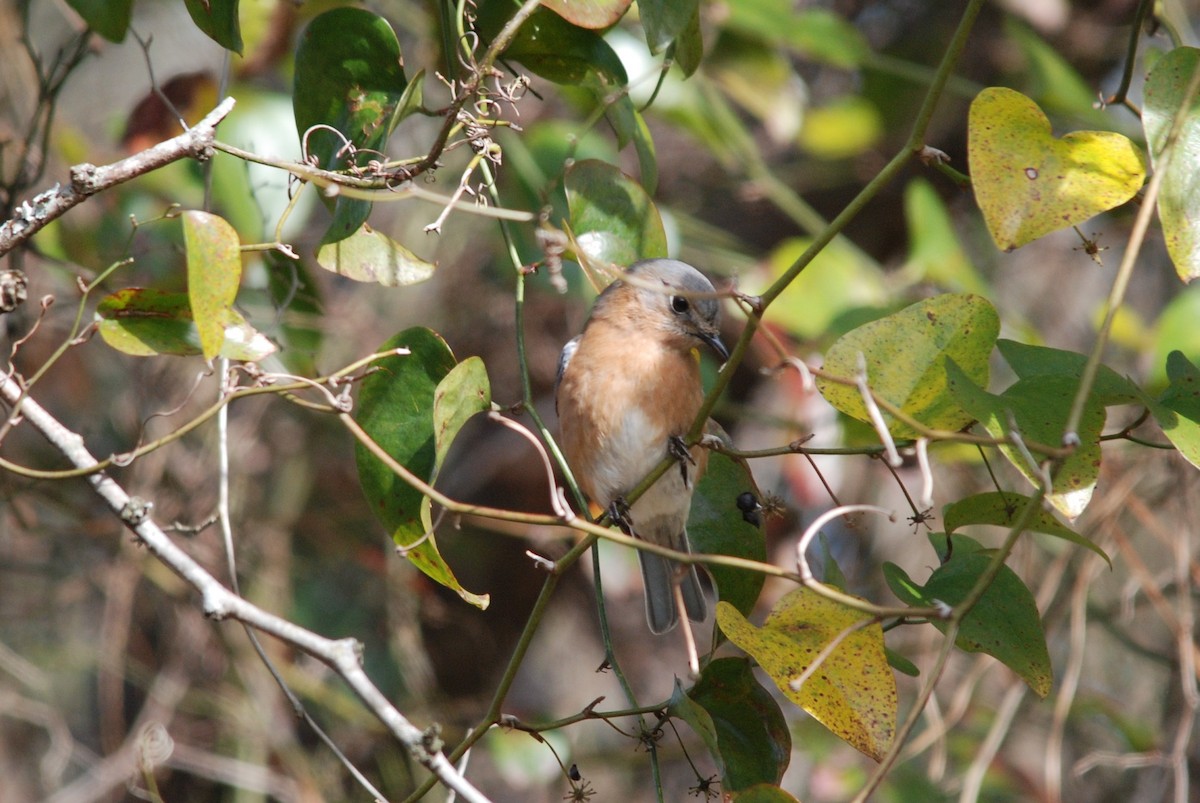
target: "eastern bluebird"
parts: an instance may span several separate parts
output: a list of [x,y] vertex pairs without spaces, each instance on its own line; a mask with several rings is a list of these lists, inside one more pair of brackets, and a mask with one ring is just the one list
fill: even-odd
[[[598,296],[582,334],[565,345],[559,361],[556,397],[562,449],[578,483],[589,498],[609,511],[639,538],[683,552],[689,551],[686,527],[694,485],[706,467],[707,451],[697,445],[687,450],[682,440],[696,418],[704,399],[696,349],[706,344],[727,360],[728,354],[718,331],[719,306],[712,283],[690,265],[669,258],[640,261]],[[649,630],[658,635],[670,631],[678,621],[673,584],[679,582],[688,618],[700,622],[706,617],[706,604],[695,566],[683,567],[656,554],[639,549]],[[680,458],[680,470],[669,470],[630,507],[624,508],[624,497],[668,454]]]

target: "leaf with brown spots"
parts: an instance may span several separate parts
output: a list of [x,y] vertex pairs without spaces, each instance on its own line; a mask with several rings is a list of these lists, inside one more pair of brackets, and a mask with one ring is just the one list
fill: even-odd
[[1017,91],[997,86],[981,90],[970,107],[968,126],[968,151],[973,190],[989,231],[1000,250],[1009,251],[1049,233],[1079,223],[1129,201],[1141,186],[1145,177],[1145,157],[1128,138],[1115,132],[1077,131],[1055,139],[1048,119],[1035,102]]
[[[893,742],[898,704],[895,678],[885,656],[882,626],[860,612],[830,600],[802,587],[787,594],[778,602],[761,627],[755,627],[728,603],[717,603],[717,622],[722,631],[731,641],[756,660],[786,696],[845,741],[867,755],[879,760]],[[823,649],[840,637],[840,642],[795,691],[790,685],[812,666]]]
[[1200,132],[1200,97],[1192,96],[1172,149],[1167,147],[1170,133],[1185,98],[1192,75],[1200,64],[1200,49],[1181,46],[1169,52],[1158,61],[1147,78],[1145,88],[1145,103],[1142,120],[1155,170],[1163,173],[1163,181],[1157,200],[1158,211],[1168,252],[1181,279],[1188,282],[1200,276],[1200,231],[1195,212],[1200,202]]
[[[853,379],[859,371],[859,353],[865,358],[868,386],[876,393],[927,427],[952,431],[960,429],[975,420],[948,391],[944,362],[953,359],[977,384],[988,382],[988,359],[999,333],[999,318],[992,304],[980,296],[947,294],[918,302],[896,313],[854,329],[835,342],[825,356],[824,371],[833,376]],[[858,388],[819,378],[818,389],[836,409],[860,421],[871,422]],[[890,434],[898,438],[915,437],[915,429],[884,414]]]

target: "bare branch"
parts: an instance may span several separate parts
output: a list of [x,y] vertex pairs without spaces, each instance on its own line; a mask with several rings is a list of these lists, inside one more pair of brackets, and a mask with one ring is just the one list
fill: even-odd
[[20,204],[12,218],[0,225],[0,256],[26,241],[50,222],[58,218],[90,196],[189,156],[203,162],[212,156],[216,126],[229,114],[236,102],[231,97],[224,100],[192,129],[126,159],[102,166],[83,163],[70,167],[70,183],[65,187],[59,184]]
[[[102,471],[86,477],[95,490],[150,552],[200,593],[204,615],[217,620],[231,618],[277,638],[325,663],[355,692],[367,707],[410,752],[413,758],[469,803],[487,803],[487,799],[456,770],[441,751],[441,742],[434,729],[423,731],[410,723],[404,716],[371,681],[361,666],[362,645],[352,638],[328,639],[260,608],[239,597],[224,586],[170,539],[149,515],[149,505],[143,500],[131,496],[115,481]],[[65,427],[34,400],[23,394],[20,384],[11,376],[0,381],[0,398],[10,405],[20,404],[23,417],[77,467],[90,469],[98,463],[87,449],[81,436]]]

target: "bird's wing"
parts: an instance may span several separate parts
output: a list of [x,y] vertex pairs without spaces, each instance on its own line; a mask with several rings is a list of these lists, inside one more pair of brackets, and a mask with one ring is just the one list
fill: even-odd
[[578,335],[565,344],[560,354],[557,366],[555,385],[556,392],[571,359],[578,347],[582,335]]

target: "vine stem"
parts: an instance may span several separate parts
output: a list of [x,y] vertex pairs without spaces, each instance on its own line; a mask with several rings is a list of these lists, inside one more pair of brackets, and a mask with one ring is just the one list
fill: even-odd
[[[758,304],[732,351],[730,359],[720,372],[705,400],[689,434],[689,441],[698,438],[718,399],[728,386],[737,367],[741,362],[760,323],[764,311],[799,275],[813,260],[883,189],[895,179],[924,146],[924,138],[938,102],[966,45],[970,31],[983,4],[983,0],[970,0],[946,51],[936,71],[904,145],[885,166],[813,240],[811,244],[781,276],[760,296]],[[657,476],[667,469],[664,464]]]
[[[1092,390],[1117,312],[1123,301],[1137,258],[1140,253],[1150,221],[1156,210],[1156,201],[1163,181],[1175,153],[1179,134],[1200,88],[1200,62],[1191,76],[1162,148],[1159,164],[1147,186],[1124,253],[1107,300],[1105,316],[1081,377],[1080,384],[1073,401],[1063,434],[1064,446],[1079,446],[1078,429],[1088,397]],[[1148,143],[1153,149],[1154,143]]]

